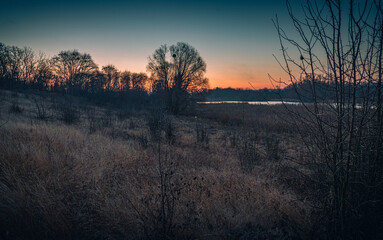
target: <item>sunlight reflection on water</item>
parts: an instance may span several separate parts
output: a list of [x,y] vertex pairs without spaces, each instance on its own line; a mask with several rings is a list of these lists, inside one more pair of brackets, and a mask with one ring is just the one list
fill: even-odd
[[[281,101],[275,100],[273,101],[216,101],[196,102],[199,104],[241,104],[262,105],[283,105],[281,104],[290,105],[297,105],[295,106],[303,105],[302,102],[292,101]],[[332,108],[336,108],[338,104],[331,102],[327,102],[325,103],[318,103],[318,105],[324,106],[328,106]],[[362,109],[366,107],[361,104],[356,103],[355,108],[358,109]],[[315,103],[304,103],[305,106],[313,105]],[[353,106],[345,104],[347,105],[344,105],[344,108],[350,108]],[[368,109],[369,108],[374,109],[377,107],[375,106],[367,106]]]
[[205,102],[196,102],[199,104],[244,104],[261,105],[277,105],[284,104],[297,105],[301,105],[301,103],[299,102],[285,101],[281,102],[283,101],[209,101]]

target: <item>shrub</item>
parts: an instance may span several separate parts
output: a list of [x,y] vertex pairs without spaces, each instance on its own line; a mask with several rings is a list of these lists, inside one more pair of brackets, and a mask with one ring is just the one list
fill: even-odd
[[202,124],[196,124],[195,130],[196,134],[196,142],[199,143],[206,145],[210,144],[209,143],[209,139],[208,130],[206,126]]
[[49,108],[47,104],[43,101],[39,101],[36,99],[34,100],[37,112],[36,113],[36,118],[40,119],[41,120],[47,120],[49,118],[48,113],[48,108]]
[[79,121],[80,119],[80,113],[77,108],[73,105],[72,104],[68,104],[58,108],[58,111],[59,119],[68,125],[73,124]]
[[151,113],[147,119],[147,126],[148,126],[151,138],[154,141],[159,141],[161,137],[161,132],[163,128],[163,118],[164,118],[163,114],[159,111],[155,111]]
[[136,127],[136,126],[135,122],[131,119],[129,121],[128,129],[135,129]]
[[102,119],[102,123],[103,127],[111,127],[113,122],[112,116],[112,112],[110,110],[106,110],[104,113],[104,117]]
[[145,133],[143,132],[141,132],[140,135],[139,134],[136,138],[140,146],[144,149],[146,149],[148,146],[148,139]]
[[176,139],[175,131],[175,127],[171,119],[167,118],[165,122],[164,130],[165,132],[165,136],[168,144],[174,144]]
[[96,116],[96,112],[94,108],[88,108],[85,112],[87,116],[88,127],[89,129],[89,133],[93,133],[99,129],[101,129],[101,125],[102,125],[99,118]]
[[238,146],[238,155],[241,167],[245,172],[251,172],[256,165],[260,163],[261,156],[257,142],[256,138],[252,136],[246,136],[241,139],[240,146]]
[[14,102],[13,102],[9,109],[9,113],[17,114],[21,114],[22,113],[24,109],[21,107],[20,107],[18,103]]
[[281,155],[282,151],[281,146],[281,139],[277,137],[272,135],[273,136],[269,136],[265,137],[265,141],[266,153],[267,159],[271,161],[276,161],[281,160]]

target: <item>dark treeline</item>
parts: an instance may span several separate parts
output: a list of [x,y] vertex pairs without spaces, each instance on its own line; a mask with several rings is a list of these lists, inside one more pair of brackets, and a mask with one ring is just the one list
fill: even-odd
[[120,71],[113,65],[107,65],[100,68],[97,66],[90,55],[86,53],[82,53],[77,50],[72,50],[62,51],[51,58],[47,58],[43,53],[37,54],[31,49],[27,47],[21,48],[14,46],[10,46],[0,43],[0,89],[17,90],[31,89],[43,91],[49,91],[69,94],[85,96],[92,100],[105,102],[112,101],[115,103],[122,100],[130,100],[136,104],[142,104],[147,103],[148,99],[147,89],[149,82],[149,78],[146,73],[136,73],[128,71]]
[[[121,71],[111,64],[99,68],[89,54],[73,50],[62,51],[50,58],[46,57],[43,53],[37,54],[30,48],[26,47],[22,48],[15,46],[10,46],[0,43],[0,89],[17,90],[30,89],[63,93],[78,96],[84,96],[96,102],[129,103],[143,105],[152,102],[150,98],[159,100],[155,102],[167,107],[169,111],[177,114],[190,106],[192,102],[204,100],[205,91],[208,87],[208,80],[203,76],[207,66],[200,57],[195,49],[187,44],[183,43],[169,47],[163,46],[155,51],[148,64],[148,69],[151,74],[150,78],[146,73],[136,73],[128,71]],[[284,99],[284,100],[312,102],[312,82],[303,79],[299,84],[291,84],[281,89],[244,90],[228,88],[224,89],[217,88],[206,91],[207,101],[267,101]],[[316,96],[324,99],[331,98],[333,84],[318,77]],[[194,73],[181,75],[177,68],[179,62],[188,62],[185,57],[192,58]],[[165,59],[169,53],[171,61]]]
[[[304,98],[304,102],[312,102],[312,96],[308,90],[310,86],[302,82],[299,89],[292,86],[288,86],[282,89],[262,89],[256,90],[244,89],[222,88],[217,88],[209,90],[207,94],[207,101],[268,101],[279,100],[283,99],[285,101],[299,101],[301,96],[297,93],[303,92],[307,92]],[[325,87],[325,83],[323,86]],[[323,95],[325,95],[325,91]]]
[[278,99],[280,99],[279,92],[278,90],[272,89],[250,90],[239,89],[227,88],[217,88],[209,90],[208,91],[206,101],[268,101]]
[[[314,102],[313,90],[314,86],[313,82],[304,78],[303,80],[290,84],[283,88],[273,89],[261,89],[257,90],[245,89],[223,88],[217,88],[208,90],[206,98],[207,101],[270,101],[277,100],[304,102],[310,103]],[[317,101],[326,102],[336,98],[335,83],[332,81],[324,80],[323,77],[317,77],[315,84],[315,96]],[[362,86],[364,84],[361,84],[360,88],[356,90],[357,98],[357,102],[361,102],[366,98],[375,98],[371,95],[367,97],[368,85]],[[345,89],[351,93],[353,89],[351,85]]]
[[150,105],[154,103],[175,114],[181,113],[190,108],[196,100],[200,100],[208,86],[208,80],[204,76],[206,69],[206,64],[195,49],[186,43],[178,43],[169,47],[165,45],[156,50],[149,60],[148,70],[151,74],[150,78],[146,73],[136,73],[128,71],[121,71],[111,64],[99,68],[89,54],[73,50],[62,51],[50,58],[46,57],[43,53],[37,54],[30,48],[26,47],[22,48],[15,46],[10,46],[0,43],[0,89],[13,90],[33,90],[57,92],[77,96],[81,95],[99,103],[111,103],[116,104],[125,103],[137,105]]
[[[164,45],[157,49],[149,60],[148,69],[152,76],[149,76],[145,73],[136,73],[128,71],[121,71],[111,64],[99,68],[89,54],[73,50],[62,51],[50,58],[46,57],[43,53],[37,54],[30,48],[26,47],[22,48],[15,46],[10,46],[0,43],[0,89],[15,90],[29,89],[64,93],[77,96],[85,96],[91,100],[101,103],[129,103],[137,105],[147,105],[151,102],[155,102],[165,107],[171,112],[177,114],[191,107],[193,102],[205,100],[205,95],[207,101],[269,101],[276,100],[313,102],[313,82],[306,78],[290,84],[283,88],[273,89],[248,90],[228,88],[224,89],[218,88],[205,91],[208,87],[208,81],[204,76],[206,65],[195,49],[188,44],[182,43],[168,47]],[[315,87],[315,94],[316,100],[327,100],[335,98],[334,83],[331,77],[316,76]],[[183,65],[178,63],[189,63],[194,71],[190,73],[182,73]],[[361,87],[357,91],[358,99],[365,99],[365,88]]]

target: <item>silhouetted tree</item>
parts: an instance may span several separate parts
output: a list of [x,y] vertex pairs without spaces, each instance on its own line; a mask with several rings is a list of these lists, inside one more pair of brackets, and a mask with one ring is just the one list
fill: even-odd
[[145,90],[145,86],[147,82],[148,78],[148,76],[144,73],[132,73],[131,76],[131,89],[139,91],[143,91]]
[[19,48],[15,46],[7,46],[3,44],[0,44],[0,60],[1,68],[0,72],[1,72],[2,87],[10,89],[16,87],[16,84],[22,80],[21,77],[22,65],[24,52],[23,49]]
[[[322,1],[306,1],[302,7],[296,10],[287,2],[287,9],[296,34],[292,39],[287,32],[282,29],[277,17],[275,24],[279,37],[282,56],[280,64],[288,76],[289,87],[295,89],[305,111],[304,113],[288,108],[297,119],[297,123],[310,153],[310,158],[301,163],[309,167],[310,172],[302,173],[309,184],[315,188],[315,198],[319,208],[323,209],[328,221],[329,239],[381,239],[383,216],[383,142],[382,80],[383,26],[383,4],[381,0],[367,1],[358,1],[324,0]],[[313,103],[308,105],[304,100],[308,94]],[[321,90],[326,87],[327,96]]]
[[51,84],[54,79],[54,75],[52,69],[51,62],[42,54],[40,54],[39,58],[37,61],[37,63],[35,71],[33,83],[39,90],[43,90],[44,89],[49,90]]
[[81,53],[77,50],[68,50],[66,51],[62,51],[57,55],[53,57],[52,61],[55,73],[57,77],[62,85],[66,86],[67,90],[73,91],[77,91],[81,89],[89,78],[88,79],[89,74],[94,73],[98,68],[92,59],[90,55],[85,53]]
[[131,89],[131,77],[132,73],[128,71],[123,71],[125,72],[122,72],[120,77],[121,91],[127,91]]
[[111,91],[114,90],[118,90],[120,83],[119,84],[120,73],[115,66],[110,64],[102,67],[102,72],[104,73],[105,77],[105,84],[104,88],[107,90]]
[[84,84],[84,90],[87,90],[85,91],[92,94],[97,93],[101,93],[105,91],[105,84],[106,80],[105,78],[105,74],[102,73],[98,71],[95,71],[95,72],[84,74],[82,74],[84,79],[87,79]]
[[1,43],[0,44],[0,79],[1,87],[6,89],[10,87],[10,80],[9,61],[10,61],[9,56],[9,49],[5,44]]
[[206,64],[195,48],[186,43],[179,42],[175,45],[168,46],[164,45],[157,49],[149,59],[149,62],[147,68],[151,75],[153,91],[159,94],[171,112],[177,114],[187,107],[189,99],[189,93],[192,91],[196,91],[207,87],[208,81],[204,75],[206,71]]
[[29,84],[33,83],[35,72],[36,74],[36,68],[38,63],[35,54],[31,48],[25,47],[21,50],[20,75],[19,77],[25,84]]
[[11,88],[23,85],[30,84],[34,82],[34,76],[36,72],[36,68],[38,62],[34,52],[30,48],[24,47],[25,48],[20,48],[16,46],[7,46],[1,43],[0,44],[0,77],[2,81],[2,86],[6,88]]

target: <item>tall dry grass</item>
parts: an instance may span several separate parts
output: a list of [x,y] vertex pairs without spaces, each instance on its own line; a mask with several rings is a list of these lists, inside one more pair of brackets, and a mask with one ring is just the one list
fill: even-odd
[[[26,110],[20,114],[2,111],[1,119],[12,119],[0,128],[0,237],[7,239],[200,239],[286,239],[309,238],[315,228],[310,202],[302,200],[295,190],[288,187],[283,182],[293,175],[282,158],[275,162],[268,159],[265,141],[259,139],[259,162],[249,171],[243,171],[238,149],[227,136],[228,131],[238,131],[216,123],[187,118],[174,118],[169,116],[176,142],[167,141],[166,128],[160,134],[159,139],[153,140],[150,136],[150,131],[145,113],[137,113],[122,119],[110,113],[110,123],[106,125],[101,124],[89,131],[90,122],[85,111],[81,113],[78,122],[71,124],[55,119],[44,121],[35,117],[33,107],[23,95],[18,103]],[[196,127],[202,124],[209,137],[208,143],[200,144]],[[98,108],[93,117],[102,119],[104,110]],[[3,98],[6,104],[12,104],[10,95]],[[143,135],[148,139],[145,147],[141,142]],[[246,137],[239,137],[239,146]]]

